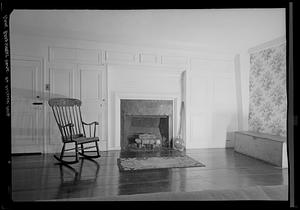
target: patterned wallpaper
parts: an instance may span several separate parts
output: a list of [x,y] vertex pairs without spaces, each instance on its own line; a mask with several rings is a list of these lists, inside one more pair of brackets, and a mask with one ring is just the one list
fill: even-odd
[[287,95],[286,94],[286,44],[281,44],[281,45],[250,54],[250,81],[249,88],[250,92],[249,117],[249,130],[258,132],[271,134],[275,135],[286,136]]

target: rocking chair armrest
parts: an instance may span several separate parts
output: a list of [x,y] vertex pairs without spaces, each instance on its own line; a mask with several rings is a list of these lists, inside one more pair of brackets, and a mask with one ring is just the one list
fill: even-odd
[[62,125],[60,126],[62,127],[74,127],[74,124],[72,123],[68,123],[70,124]]
[[96,121],[90,123],[86,123],[82,121],[83,124],[86,125],[92,125],[93,124],[98,125],[100,124]]
[[[86,126],[88,126],[89,130],[89,136],[91,137],[95,137],[96,135],[97,124],[98,125],[100,124],[96,121],[90,123],[86,123],[82,121],[82,124]],[[92,131],[93,129],[93,134],[92,135]],[[93,126],[95,128],[92,129]]]
[[[63,139],[66,141],[69,141],[69,138],[70,138],[71,142],[73,139],[72,135],[73,135],[72,127],[74,127],[74,124],[73,123],[69,123],[65,125],[60,125],[60,129],[62,133],[63,137],[64,135]],[[65,129],[69,130],[70,133],[68,135],[68,133]],[[68,137],[65,136],[70,136]]]

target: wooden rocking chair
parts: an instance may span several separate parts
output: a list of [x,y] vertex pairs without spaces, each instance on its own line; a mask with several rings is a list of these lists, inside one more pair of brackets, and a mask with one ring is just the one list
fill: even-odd
[[[80,108],[82,103],[79,99],[65,98],[54,98],[47,101],[52,109],[54,116],[61,134],[63,146],[59,158],[55,154],[54,156],[57,160],[64,164],[73,164],[78,162],[78,154],[86,158],[96,158],[100,157],[98,145],[99,138],[96,135],[96,126],[100,123],[96,122],[87,123],[83,122]],[[70,150],[75,150],[75,155],[64,155],[65,151],[69,151]],[[65,145],[70,143],[75,144],[75,147],[70,149],[66,149]],[[88,143],[95,143],[95,146],[84,147],[83,145]],[[70,161],[63,158],[66,157],[74,157],[75,159]],[[89,152],[96,152],[96,155],[88,155]],[[96,148],[96,150],[90,151],[91,150],[86,151],[86,149],[90,149],[92,148]],[[81,152],[79,152],[78,145],[80,145]],[[88,132],[86,134],[86,128]]]

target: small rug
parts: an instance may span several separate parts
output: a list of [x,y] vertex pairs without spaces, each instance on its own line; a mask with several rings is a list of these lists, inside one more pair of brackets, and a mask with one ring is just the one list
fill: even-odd
[[132,171],[141,170],[152,169],[173,168],[195,167],[204,167],[205,165],[185,155],[184,156],[168,157],[156,157],[134,158],[118,158],[117,161],[120,171]]

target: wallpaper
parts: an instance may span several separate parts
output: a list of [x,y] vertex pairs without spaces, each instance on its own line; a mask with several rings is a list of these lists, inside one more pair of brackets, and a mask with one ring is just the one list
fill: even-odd
[[286,136],[287,103],[286,86],[286,43],[281,45],[250,54],[250,80],[249,89],[250,93],[249,116],[249,130],[258,132],[271,134],[275,135]]

